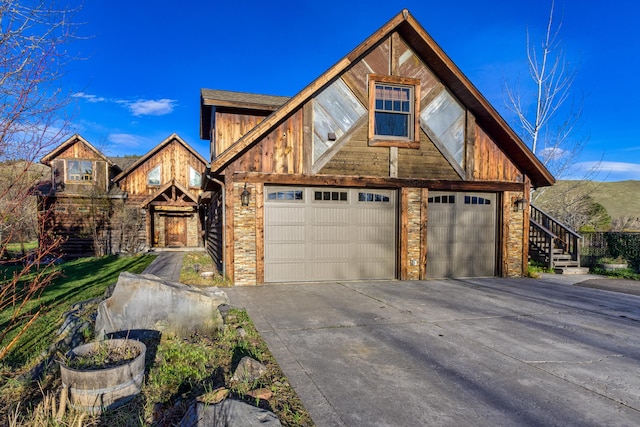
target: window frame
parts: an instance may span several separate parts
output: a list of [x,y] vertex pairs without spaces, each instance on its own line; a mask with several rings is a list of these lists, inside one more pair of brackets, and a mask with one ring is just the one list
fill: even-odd
[[[86,159],[77,159],[65,159],[65,167],[64,182],[68,184],[81,184],[90,185],[94,183],[95,179],[95,173],[96,165],[94,160]],[[78,167],[81,172],[78,174],[73,174],[79,176],[79,179],[71,179],[71,175],[70,173],[71,169],[70,162],[78,162]],[[86,175],[83,171],[83,163],[87,163],[91,165],[91,173]],[[90,179],[84,179],[85,177],[90,175]]]
[[[197,170],[197,169],[190,165],[189,166],[189,187],[192,188],[201,188],[202,184],[202,173]],[[199,183],[195,185],[193,185],[192,180],[193,176],[191,175],[193,175],[197,176]]]
[[[418,149],[420,145],[420,80],[412,78],[395,76],[368,74],[368,94],[369,98],[368,125],[368,146],[392,147],[409,148]],[[410,89],[413,97],[413,102],[410,103],[411,109],[409,113],[409,133],[408,137],[403,136],[381,135],[375,135],[376,91],[376,85],[382,84]]]

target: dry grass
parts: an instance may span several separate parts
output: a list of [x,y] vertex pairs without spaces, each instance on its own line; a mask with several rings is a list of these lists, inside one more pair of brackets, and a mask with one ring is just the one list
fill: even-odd
[[[208,286],[229,287],[232,285],[230,281],[221,276],[213,262],[206,252],[190,252],[185,255],[180,276],[180,282],[186,284],[198,286]],[[202,273],[214,273],[207,277],[203,277]]]

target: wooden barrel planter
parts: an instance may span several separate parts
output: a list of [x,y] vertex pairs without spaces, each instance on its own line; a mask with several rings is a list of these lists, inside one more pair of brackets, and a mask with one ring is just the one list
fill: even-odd
[[124,360],[119,363],[111,362],[105,366],[96,365],[78,368],[68,366],[65,362],[60,362],[62,386],[68,388],[68,395],[71,406],[76,409],[91,413],[98,413],[105,410],[116,408],[129,401],[136,395],[140,393],[144,377],[146,348],[145,344],[139,341],[126,339],[110,339],[102,341],[85,344],[73,349],[68,359],[69,365],[74,366],[74,359],[97,354],[101,357],[107,353],[120,355],[127,352],[138,355],[133,358]]

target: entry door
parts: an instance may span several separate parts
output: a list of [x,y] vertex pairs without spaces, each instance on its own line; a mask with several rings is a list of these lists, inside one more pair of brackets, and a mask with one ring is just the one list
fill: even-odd
[[428,246],[426,271],[429,278],[459,277],[485,277],[496,276],[497,196],[493,193],[431,192],[429,192],[428,205],[427,246]]
[[186,217],[166,216],[165,219],[165,246],[186,246],[187,236]]

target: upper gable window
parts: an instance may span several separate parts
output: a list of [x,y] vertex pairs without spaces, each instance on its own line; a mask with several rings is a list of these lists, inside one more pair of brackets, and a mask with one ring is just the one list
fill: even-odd
[[93,181],[93,161],[81,160],[67,160],[67,182],[71,182],[88,183]]
[[394,146],[406,148],[419,148],[419,117],[417,113],[419,109],[420,89],[420,80],[393,76],[369,75],[369,128],[368,137],[370,146]]
[[201,185],[201,180],[202,178],[200,173],[196,171],[193,167],[189,166],[189,186],[192,187],[200,187]]
[[161,177],[161,167],[162,166],[158,165],[147,173],[147,181],[148,185],[153,186],[158,186],[160,185]]

